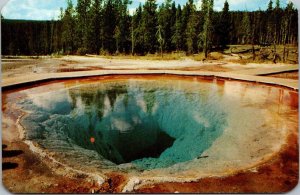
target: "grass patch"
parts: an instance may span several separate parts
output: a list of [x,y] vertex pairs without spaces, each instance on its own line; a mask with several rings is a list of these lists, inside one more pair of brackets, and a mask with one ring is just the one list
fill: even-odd
[[195,54],[192,56],[190,56],[190,58],[196,61],[202,61],[206,59],[209,60],[220,60],[224,58],[223,54],[219,52],[213,52],[209,53],[207,58],[205,58],[205,54],[202,52],[203,53]]
[[175,52],[171,53],[164,53],[162,57],[159,53],[153,54],[148,54],[144,56],[134,55],[127,55],[123,54],[113,55],[101,55],[99,56],[105,58],[110,59],[125,59],[142,60],[167,60],[165,61],[172,60],[180,60],[187,56],[185,54],[184,52]]
[[213,60],[220,60],[224,58],[223,54],[219,52],[212,52],[208,55],[208,59]]
[[195,54],[191,56],[189,56],[190,58],[196,61],[202,61],[206,58],[205,57],[204,53],[198,53],[200,54]]

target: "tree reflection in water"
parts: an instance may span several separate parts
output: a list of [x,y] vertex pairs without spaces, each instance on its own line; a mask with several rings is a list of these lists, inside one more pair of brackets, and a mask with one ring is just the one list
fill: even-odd
[[[76,128],[76,132],[74,132],[75,127],[68,130],[67,133],[77,144],[86,148],[95,150],[106,158],[118,164],[128,162],[145,157],[158,157],[166,148],[170,147],[175,139],[171,137],[165,132],[160,129],[157,123],[153,118],[151,112],[155,103],[155,93],[142,91],[143,96],[137,95],[133,96],[133,94],[128,92],[127,86],[115,86],[114,89],[97,90],[96,92],[92,90],[70,90],[69,93],[72,101],[71,103],[73,111],[77,109],[78,101],[81,102],[84,109],[84,113],[72,115],[72,123],[81,128]],[[145,102],[146,106],[146,112],[142,111],[141,102]],[[95,138],[95,142],[91,144],[89,137]],[[84,116],[84,122],[81,121]],[[119,100],[116,105],[117,98]]]

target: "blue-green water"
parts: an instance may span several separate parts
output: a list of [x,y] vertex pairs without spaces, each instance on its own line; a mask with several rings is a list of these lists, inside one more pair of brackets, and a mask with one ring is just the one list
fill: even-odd
[[[221,135],[226,125],[226,113],[222,108],[216,85],[212,83],[207,83],[180,81],[172,81],[166,85],[154,80],[145,81],[132,79],[124,81],[94,84],[88,84],[53,92],[41,94],[27,99],[19,104],[30,113],[23,119],[22,123],[26,129],[26,139],[36,141],[42,147],[47,149],[49,139],[60,144],[64,143],[69,147],[75,144],[86,149],[97,151],[100,155],[116,164],[126,163],[130,162],[140,169],[149,169],[167,167],[177,163],[188,161],[197,158],[201,158],[201,154],[212,145],[215,140]],[[63,147],[56,150],[63,150]]]

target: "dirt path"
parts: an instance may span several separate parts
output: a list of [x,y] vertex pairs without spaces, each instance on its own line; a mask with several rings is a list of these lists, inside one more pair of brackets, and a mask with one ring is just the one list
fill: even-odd
[[253,63],[244,65],[236,63],[231,63],[230,61],[232,57],[221,60],[196,61],[190,59],[176,60],[162,61],[158,60],[122,59],[110,59],[98,57],[67,56],[59,58],[26,59],[2,59],[2,79],[24,76],[24,74],[39,74],[50,73],[73,72],[83,71],[106,70],[171,70],[194,71],[226,72],[233,72],[243,74],[257,75],[257,70],[265,69],[269,73],[286,71],[287,70],[297,70],[297,65],[287,64],[253,64]]
[[232,73],[239,74],[252,75],[261,76],[265,75],[274,74],[290,72],[294,72],[299,70],[299,69],[298,65],[288,65],[290,66],[284,65],[280,65],[282,66],[270,67],[260,67],[249,69],[244,70],[230,71]]
[[253,64],[253,63],[245,65],[229,63],[228,61],[212,61],[200,62],[189,59],[164,61],[154,60],[113,59],[109,59],[97,57],[65,56],[61,58],[25,59],[7,60],[3,60],[2,87],[23,83],[43,80],[89,76],[112,74],[166,74],[203,75],[217,76],[221,77],[258,82],[264,82],[272,84],[278,83],[277,84],[298,89],[298,85],[297,80],[281,79],[261,77],[255,77],[255,75],[270,74],[298,70],[298,66],[289,64]]
[[169,70],[143,70],[104,70],[82,71],[72,72],[56,73],[26,74],[25,76],[13,77],[3,79],[2,83],[2,87],[7,88],[12,87],[17,85],[30,84],[35,83],[39,81],[46,81],[60,79],[76,78],[93,76],[110,75],[114,74],[115,75],[119,75],[126,74],[124,75],[139,74],[159,74],[182,75],[187,75],[215,77],[225,78],[255,82],[258,82],[271,84],[288,87],[294,89],[298,90],[298,81],[296,80],[268,77],[256,76],[240,74],[236,74],[229,72],[220,72],[198,71],[191,71]]

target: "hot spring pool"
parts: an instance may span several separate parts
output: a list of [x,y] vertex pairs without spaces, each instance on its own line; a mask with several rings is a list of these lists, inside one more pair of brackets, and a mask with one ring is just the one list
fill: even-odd
[[248,168],[268,158],[282,147],[285,142],[286,134],[289,128],[297,126],[298,104],[297,93],[291,90],[277,87],[244,82],[222,80],[218,79],[206,79],[197,77],[157,76],[103,76],[103,77],[55,82],[22,90],[8,94],[6,98],[16,108],[27,113],[19,120],[24,130],[24,139],[28,142],[32,143],[48,155],[60,162],[76,169],[102,174],[111,170],[118,171],[146,178],[152,177],[193,178],[201,175],[205,176],[229,172],[235,169]]
[[183,81],[177,82],[146,81],[133,79],[124,81],[88,84],[39,95],[33,98],[29,98],[20,103],[24,109],[31,113],[21,122],[27,130],[26,139],[33,140],[46,148],[58,147],[57,142],[53,141],[49,142],[51,138],[65,144],[76,145],[86,149],[93,150],[106,159],[116,164],[131,163],[142,169],[149,169],[165,167],[178,163],[201,157],[202,152],[209,148],[217,137],[221,135],[226,125],[226,112],[224,108],[217,88],[213,88],[208,84],[189,84]]

